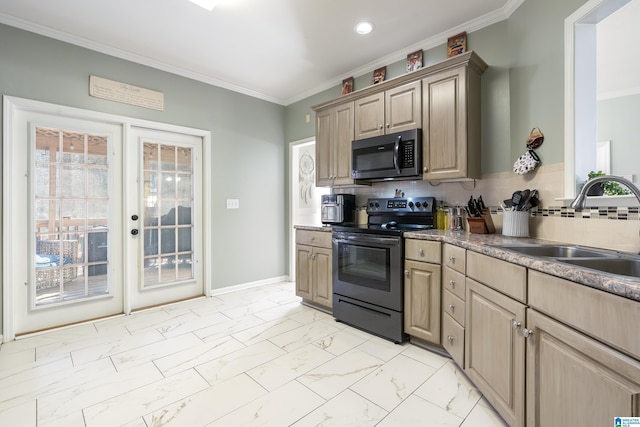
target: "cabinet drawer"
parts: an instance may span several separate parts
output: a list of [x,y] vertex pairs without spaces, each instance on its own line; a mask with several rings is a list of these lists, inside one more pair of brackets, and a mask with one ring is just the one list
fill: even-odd
[[442,344],[445,349],[452,357],[457,364],[462,368],[464,367],[464,336],[465,332],[464,328],[457,323],[454,319],[447,314],[444,313],[442,323]]
[[637,329],[640,324],[640,302],[628,299],[553,276],[529,269],[529,287],[528,296],[529,306],[625,352],[635,358],[640,360],[640,334]]
[[474,252],[470,251],[467,254],[467,276],[490,287],[499,291],[521,302],[526,302],[526,268],[521,266]]
[[443,267],[443,288],[451,292],[458,297],[464,300],[465,296],[465,275],[447,267]]
[[466,269],[466,250],[463,248],[449,244],[444,244],[443,249],[443,264],[454,270],[459,272],[465,275]]
[[405,259],[406,259],[437,264],[441,264],[441,243],[439,242],[415,239],[405,239]]
[[331,248],[331,242],[332,236],[331,232],[327,232],[304,230],[296,230],[296,243],[298,244],[314,246],[327,248]]
[[465,326],[465,302],[449,291],[445,290],[443,294],[443,312],[447,313],[457,321],[461,326]]

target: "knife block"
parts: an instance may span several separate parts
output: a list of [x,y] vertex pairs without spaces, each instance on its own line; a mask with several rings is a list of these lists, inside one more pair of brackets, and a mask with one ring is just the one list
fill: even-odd
[[489,209],[485,208],[482,212],[482,217],[467,217],[469,228],[469,232],[477,234],[488,234],[495,233],[495,227],[493,223]]

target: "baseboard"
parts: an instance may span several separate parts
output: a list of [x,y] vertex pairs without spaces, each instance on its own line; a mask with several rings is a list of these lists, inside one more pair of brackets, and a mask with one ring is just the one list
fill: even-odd
[[212,296],[220,295],[237,291],[273,284],[281,282],[286,282],[290,281],[289,276],[285,275],[286,276],[281,276],[262,280],[240,284],[217,289],[213,289],[211,293]]

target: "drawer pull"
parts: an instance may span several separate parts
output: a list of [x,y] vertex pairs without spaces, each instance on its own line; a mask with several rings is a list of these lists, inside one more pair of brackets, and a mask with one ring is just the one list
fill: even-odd
[[451,255],[449,256],[449,260],[453,263],[455,263],[455,256]]
[[424,250],[421,248],[419,248],[418,251],[420,256],[424,256]]
[[449,304],[449,306],[448,306],[452,313],[454,312],[455,306],[454,304]]
[[455,287],[455,282],[452,278],[450,281],[449,279],[449,283],[452,289],[453,288]]
[[449,343],[453,344],[454,337],[450,335],[449,336],[448,334],[447,339],[449,342]]

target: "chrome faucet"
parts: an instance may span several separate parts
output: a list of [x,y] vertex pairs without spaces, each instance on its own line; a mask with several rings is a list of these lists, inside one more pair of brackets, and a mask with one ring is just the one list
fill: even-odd
[[583,209],[585,202],[587,193],[590,188],[599,183],[613,181],[625,185],[634,195],[640,203],[640,190],[630,181],[622,177],[609,175],[595,177],[585,183],[579,193],[569,206],[572,208],[578,210]]

